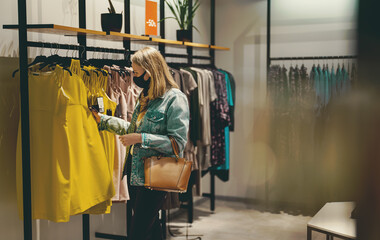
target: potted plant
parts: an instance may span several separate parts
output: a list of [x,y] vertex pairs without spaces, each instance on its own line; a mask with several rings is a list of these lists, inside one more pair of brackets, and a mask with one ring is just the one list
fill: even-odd
[[106,32],[114,31],[115,32],[120,32],[122,27],[122,13],[118,14],[116,12],[111,0],[108,0],[110,6],[108,9],[109,13],[102,13],[101,16],[101,22],[102,30]]
[[187,0],[181,0],[173,1],[173,3],[169,3],[168,0],[164,0],[170,9],[174,16],[175,17],[167,17],[161,20],[160,21],[160,22],[166,19],[175,19],[177,22],[180,28],[177,32],[177,40],[180,41],[191,41],[191,31],[192,31],[191,27],[195,28],[199,33],[199,31],[196,27],[191,24],[197,10],[199,6],[200,5],[199,0],[196,0],[194,4],[193,5],[191,14],[189,16],[189,1]]

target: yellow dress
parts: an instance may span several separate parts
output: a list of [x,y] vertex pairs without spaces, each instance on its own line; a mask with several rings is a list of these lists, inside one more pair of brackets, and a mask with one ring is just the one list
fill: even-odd
[[71,210],[71,215],[82,213],[100,203],[111,199],[115,193],[107,159],[99,133],[96,121],[94,119],[91,112],[88,108],[87,99],[87,89],[81,77],[75,73],[80,73],[80,62],[74,59],[70,68],[72,70],[73,76],[64,80],[63,87],[73,101],[71,106],[72,110],[68,116],[68,122],[74,122],[78,124],[69,125],[70,147],[70,152],[73,154],[72,159],[76,159],[73,163],[72,174],[73,178],[72,183]]
[[[58,65],[54,71],[29,74],[30,114],[30,131],[32,194],[32,218],[37,219],[46,219],[57,222],[68,222],[70,215],[79,214],[99,204],[110,200],[115,193],[108,161],[98,129],[91,112],[87,106],[87,94],[86,87],[80,77],[73,72],[72,76]],[[19,133],[17,152],[17,187],[19,212],[22,218],[22,187],[21,134]],[[73,64],[75,70],[81,66]]]
[[[31,179],[32,215],[33,219],[46,219],[58,222],[64,222],[69,220],[70,212],[70,190],[71,184],[70,180],[71,174],[69,147],[68,128],[66,115],[70,99],[65,93],[62,87],[61,69],[57,68],[55,71],[36,73],[29,73],[29,80],[30,144],[31,174]],[[16,160],[16,172],[17,194],[18,205],[20,218],[22,218],[23,208],[22,173],[21,127],[19,127],[18,134]]]
[[[95,68],[91,67],[85,67],[83,68],[89,72],[89,76],[83,70],[81,73],[83,81],[87,86],[87,102],[91,105],[95,104],[97,97],[103,97],[104,107],[105,111],[110,110],[113,116],[116,109],[117,104],[110,99],[106,94],[104,90],[106,83],[107,76],[103,76],[101,73],[95,74]],[[115,153],[115,138],[114,134],[107,132],[103,131],[98,133],[102,141],[102,145],[105,152],[108,166],[109,174],[110,177],[113,178],[113,173]],[[91,214],[98,214],[109,213],[112,203],[111,199],[107,199],[107,200],[89,209],[82,213]]]

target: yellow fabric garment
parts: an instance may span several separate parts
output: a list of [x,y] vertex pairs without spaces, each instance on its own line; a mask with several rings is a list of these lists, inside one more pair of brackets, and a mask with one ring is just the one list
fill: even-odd
[[[46,219],[58,222],[68,221],[70,214],[70,158],[68,150],[69,146],[68,129],[66,116],[69,100],[61,86],[62,83],[58,71],[52,71],[44,73],[29,74],[30,144],[32,203],[32,215],[33,219]],[[18,132],[16,160],[16,172],[17,194],[18,206],[20,218],[22,218],[23,208],[22,167],[21,132],[21,127],[19,127]]]
[[[85,184],[80,184],[81,188],[76,189],[77,191],[74,197],[78,196],[78,198],[73,199],[77,202],[83,202],[82,198],[88,201],[92,200],[92,202],[87,208],[81,207],[76,209],[72,209],[72,215],[82,213],[91,208],[92,209],[98,204],[107,201],[112,198],[115,192],[109,168],[108,160],[103,147],[102,141],[100,137],[96,122],[94,120],[91,112],[88,108],[87,99],[87,89],[80,75],[81,74],[80,63],[78,60],[73,60],[70,69],[73,73],[72,82],[73,92],[76,96],[78,106],[82,111],[82,126],[77,125],[82,129],[77,129],[73,131],[74,135],[76,131],[83,132],[84,136],[77,136],[79,144],[75,146],[83,145],[82,147],[78,147],[77,151],[81,152],[85,155],[77,162],[78,168],[83,171],[81,176],[85,177],[87,179],[78,179],[78,182],[85,182]],[[93,214],[109,213],[109,207],[105,212],[104,208],[100,211],[88,212]],[[83,148],[90,150],[84,153]],[[80,86],[79,90],[74,88]],[[66,89],[65,84],[63,89]],[[87,198],[85,194],[89,195]],[[83,174],[85,172],[88,174]]]
[[[117,104],[110,99],[105,92],[105,89],[107,77],[100,73],[98,73],[94,67],[84,67],[85,71],[81,71],[82,78],[84,82],[87,86],[88,96],[87,102],[91,105],[96,104],[96,100],[99,96],[103,98],[104,106],[105,111],[110,110],[113,116],[116,109]],[[106,155],[108,166],[109,171],[109,175],[112,180],[113,174],[114,163],[115,153],[115,135],[109,132],[103,131],[99,133],[101,138]],[[107,199],[107,200],[91,208],[83,213],[90,214],[97,214],[110,213],[110,207],[112,203],[111,199]],[[79,64],[78,62],[73,64]]]
[[[31,155],[32,201],[32,215],[34,219],[46,219],[57,222],[68,222],[70,216],[81,213],[111,199],[115,192],[107,158],[97,127],[91,112],[87,106],[87,90],[81,78],[74,71],[71,77],[68,72],[57,66],[54,71],[33,73],[29,74],[30,113]],[[21,135],[19,132],[17,155],[17,188],[19,212],[22,215],[22,192]],[[108,209],[96,212],[105,213]]]

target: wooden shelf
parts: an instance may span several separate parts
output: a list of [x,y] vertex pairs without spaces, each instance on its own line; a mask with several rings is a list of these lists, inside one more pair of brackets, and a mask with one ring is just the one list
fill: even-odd
[[[219,50],[230,50],[229,48],[210,45],[204,44],[171,40],[158,38],[151,38],[146,36],[142,36],[123,33],[115,32],[109,32],[109,34],[106,32],[94,30],[78,28],[71,27],[53,24],[31,24],[27,26],[28,31],[33,32],[51,34],[61,35],[68,36],[76,36],[81,35],[85,36],[90,39],[97,39],[115,41],[131,40],[132,41],[140,41],[143,43],[163,43],[167,45],[186,46],[201,48],[205,48]],[[3,29],[11,29],[16,30],[20,27],[17,25],[3,25]]]
[[109,40],[117,41],[128,40],[142,40],[149,41],[150,39],[149,37],[136,35],[129,34],[116,32],[110,32],[110,34],[109,35],[105,35],[107,36],[106,39]]
[[210,48],[213,49],[218,50],[222,50],[229,51],[230,49],[231,48],[217,46],[211,45]]
[[[86,29],[70,27],[60,25],[50,24],[32,24],[27,26],[29,32],[33,32],[51,34],[70,36],[84,35],[88,36],[92,35],[94,36],[98,36],[99,38],[103,37],[107,35],[106,32],[99,31]],[[6,29],[12,29],[16,30],[18,29],[18,25],[4,25],[3,28]]]
[[184,42],[184,45],[189,46],[201,48],[210,48],[210,45],[196,43],[188,42]]
[[156,38],[152,38],[151,41],[159,43],[162,43],[172,45],[183,45],[183,42],[181,41],[170,40],[166,39]]

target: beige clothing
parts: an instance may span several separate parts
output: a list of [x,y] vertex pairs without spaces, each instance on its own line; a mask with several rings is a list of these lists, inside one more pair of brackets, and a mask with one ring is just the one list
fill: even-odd
[[[198,86],[193,77],[191,73],[185,70],[181,69],[180,72],[182,75],[182,88],[181,90],[185,93],[188,98],[189,104],[190,106],[190,95],[192,91],[198,87]],[[193,145],[192,141],[188,140],[184,150],[184,157],[188,160],[193,161],[192,170],[196,170],[199,169],[199,162],[196,156],[196,146]],[[190,128],[188,134],[188,138],[189,140],[190,132]]]
[[198,89],[200,109],[201,125],[202,133],[201,140],[197,142],[198,152],[197,154],[199,159],[201,170],[207,170],[211,165],[210,159],[211,131],[210,108],[210,103],[216,100],[217,96],[215,90],[214,79],[210,71],[197,68],[190,68],[197,72],[198,78]]

